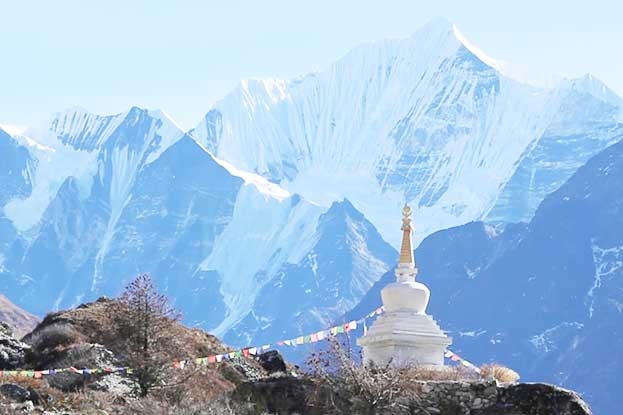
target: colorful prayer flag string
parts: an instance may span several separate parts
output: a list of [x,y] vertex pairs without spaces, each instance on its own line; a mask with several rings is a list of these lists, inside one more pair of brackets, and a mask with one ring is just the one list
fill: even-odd
[[[278,346],[291,346],[295,347],[300,345],[319,342],[331,336],[335,336],[355,330],[361,325],[363,325],[364,335],[367,334],[367,325],[366,320],[384,313],[384,307],[379,307],[359,320],[355,320],[323,330],[313,333],[296,337],[292,339],[281,340],[274,343]],[[123,373],[132,374],[135,369],[127,367],[84,368],[80,369],[73,367],[65,368],[38,370],[0,370],[0,377],[7,376],[17,376],[30,377],[39,379],[45,376],[53,375],[60,373],[70,372],[75,374],[88,375],[106,373]],[[179,369],[183,369],[190,363],[203,366],[241,357],[255,356],[271,348],[271,344],[265,344],[261,346],[248,347],[219,354],[212,355],[186,360],[179,360],[170,363],[172,367]]]

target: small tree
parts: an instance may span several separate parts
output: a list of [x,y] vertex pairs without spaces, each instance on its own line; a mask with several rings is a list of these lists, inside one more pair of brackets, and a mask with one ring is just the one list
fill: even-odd
[[152,280],[148,274],[142,274],[128,284],[113,308],[112,319],[119,350],[123,353],[126,362],[133,370],[133,375],[138,383],[140,396],[146,396],[153,388],[164,385],[167,375],[170,370],[167,351],[174,350],[174,339],[171,332],[181,315],[169,303],[167,298],[157,292]]

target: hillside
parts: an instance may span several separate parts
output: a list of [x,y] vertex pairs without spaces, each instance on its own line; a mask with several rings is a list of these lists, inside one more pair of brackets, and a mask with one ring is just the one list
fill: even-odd
[[[166,386],[154,388],[146,397],[139,396],[136,389],[137,369],[117,367],[124,359],[117,344],[125,339],[111,337],[113,330],[110,316],[116,300],[102,299],[73,309],[49,314],[24,340],[25,344],[12,344],[24,351],[23,360],[17,367],[7,368],[0,355],[0,413],[44,413],[50,415],[71,414],[145,414],[164,413],[229,415],[284,414],[297,414],[305,415],[367,413],[428,415],[432,413],[518,415],[546,414],[567,415],[591,415],[590,410],[577,394],[551,385],[500,383],[498,375],[479,376],[472,370],[464,370],[460,366],[441,371],[414,367],[403,369],[368,369],[338,359],[342,352],[326,355],[306,373],[284,363],[274,350],[257,355],[240,355],[221,361],[200,362],[199,357],[231,350],[213,335],[175,323],[165,334],[177,346],[160,351],[169,361],[166,365]],[[370,400],[368,394],[379,394],[379,400]]]
[[8,324],[11,328],[15,336],[19,338],[34,329],[39,321],[35,316],[21,309],[15,305],[0,293],[0,323],[3,322]]

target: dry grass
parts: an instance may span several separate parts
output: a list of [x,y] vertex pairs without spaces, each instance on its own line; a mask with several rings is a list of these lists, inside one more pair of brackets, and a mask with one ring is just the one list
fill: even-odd
[[440,368],[436,368],[412,366],[401,369],[396,369],[404,378],[422,381],[474,381],[479,380],[480,376],[473,370],[460,366],[444,366]]
[[481,376],[484,378],[493,377],[498,381],[502,383],[515,383],[521,377],[518,373],[511,369],[507,367],[494,363],[481,366]]

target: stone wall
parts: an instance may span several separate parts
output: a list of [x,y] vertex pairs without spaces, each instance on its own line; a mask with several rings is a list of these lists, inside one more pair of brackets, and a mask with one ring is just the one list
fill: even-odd
[[488,382],[422,382],[421,391],[421,413],[456,415],[582,415],[590,415],[591,411],[588,407],[576,393],[556,387],[552,385],[536,383],[526,383],[499,385],[494,381]]
[[[498,384],[494,381],[477,381],[471,382],[449,381],[420,381],[417,388],[420,392],[418,401],[408,413],[416,415],[591,415],[590,409],[576,393],[552,385],[536,383]],[[278,377],[264,379],[239,385],[232,395],[235,400],[255,403],[258,409],[269,413],[313,415],[326,413],[309,404],[309,396],[314,393],[314,385],[310,380],[290,377]],[[341,399],[338,395],[332,399]],[[379,410],[379,414],[387,413]]]

